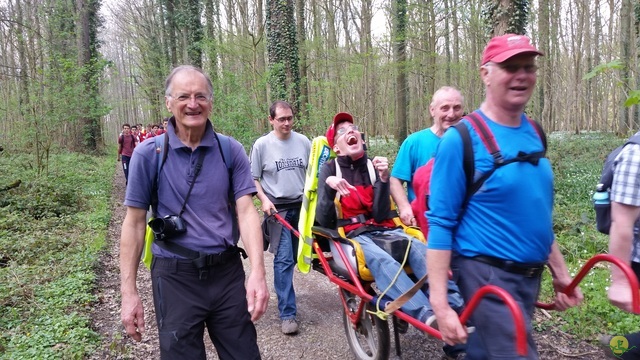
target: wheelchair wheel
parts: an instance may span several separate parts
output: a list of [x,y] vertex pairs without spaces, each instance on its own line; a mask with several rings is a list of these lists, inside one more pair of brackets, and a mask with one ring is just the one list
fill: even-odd
[[[390,352],[390,335],[388,322],[364,310],[355,328],[346,313],[343,313],[343,322],[348,342],[351,349],[357,359],[364,360],[388,360]],[[342,290],[346,296],[350,311],[352,314],[356,312],[361,299],[346,291]],[[374,310],[375,306],[367,303],[366,310]]]

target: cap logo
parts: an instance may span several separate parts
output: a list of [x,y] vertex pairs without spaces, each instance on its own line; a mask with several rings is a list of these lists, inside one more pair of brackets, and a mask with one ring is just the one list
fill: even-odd
[[507,45],[510,47],[514,47],[520,45],[526,45],[531,46],[531,42],[528,38],[521,36],[512,36],[507,39]]

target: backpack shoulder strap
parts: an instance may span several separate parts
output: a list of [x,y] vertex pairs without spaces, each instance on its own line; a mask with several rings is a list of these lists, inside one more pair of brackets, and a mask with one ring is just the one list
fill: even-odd
[[157,216],[158,194],[158,189],[159,177],[162,169],[166,161],[168,153],[168,137],[164,134],[162,134],[154,137],[155,149],[157,157],[157,169],[155,179],[152,186],[151,200],[152,214],[153,218]]
[[375,169],[371,160],[372,159],[367,159],[367,164],[368,174],[371,182],[371,186],[374,186],[376,181],[376,176]]
[[475,169],[473,147],[469,131],[466,125],[462,121],[453,126],[459,131],[463,144],[463,168],[465,175],[466,190],[459,215],[458,219],[461,219],[471,197],[477,190],[473,190],[474,186],[474,177]]
[[[466,190],[458,217],[458,224],[463,217],[471,197],[477,192],[484,182],[493,171],[486,172],[479,180],[474,180],[475,170],[475,161],[472,143],[469,130],[461,120],[455,127],[459,131],[463,144],[463,167],[465,174],[466,186]],[[480,138],[482,142],[494,159],[494,171],[498,164],[503,161],[503,158],[493,134],[486,124],[475,111],[462,118],[471,125]]]
[[[338,179],[342,179],[342,172],[339,164],[337,158],[334,160],[335,170],[335,175]],[[340,203],[340,198],[341,196],[339,192],[337,192],[335,197],[334,200],[335,203],[338,204]]]
[[625,145],[630,144],[640,144],[640,131],[629,138],[625,144]]
[[473,178],[475,170],[473,149],[472,145],[469,131],[465,124],[461,122],[457,122],[454,126],[459,133],[461,137],[463,144],[463,166],[467,187],[468,190],[473,182]]
[[159,135],[154,137],[156,153],[158,157],[157,168],[157,175],[159,176],[161,170],[165,164],[168,153],[168,137],[164,134]]
[[234,164],[233,157],[231,154],[231,138],[217,132],[215,134],[218,141],[218,145],[228,172],[229,185],[228,196],[228,206],[229,204],[232,220],[232,236],[236,245],[239,240],[240,234],[238,220],[236,214],[236,206],[233,183],[233,176]]
[[[527,121],[533,126],[539,136],[544,148],[545,153],[548,148],[547,143],[547,138],[545,133],[541,125],[538,121],[533,120],[527,116],[526,117]],[[639,139],[640,141],[640,137],[639,135]]]
[[474,111],[466,116],[465,119],[467,119],[477,133],[490,154],[493,155],[494,161],[499,161],[502,157],[501,153],[494,136],[484,120],[482,120],[478,113]]
[[631,144],[640,144],[640,132],[639,132],[629,138],[623,145],[619,146],[610,152],[605,159],[599,182],[601,184],[603,184],[605,189],[610,189],[612,185],[613,179],[613,165],[614,161],[618,155],[626,145]]
[[223,159],[229,173],[232,174],[234,164],[233,163],[233,158],[231,155],[231,148],[230,139],[228,136],[218,133],[216,133],[218,140]]

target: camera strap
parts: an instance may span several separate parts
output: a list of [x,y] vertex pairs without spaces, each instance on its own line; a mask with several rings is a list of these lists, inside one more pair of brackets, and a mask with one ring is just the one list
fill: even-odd
[[201,148],[200,151],[199,155],[198,160],[195,167],[193,180],[190,185],[189,189],[184,201],[181,209],[178,216],[182,216],[186,208],[186,204],[189,198],[197,178],[201,171],[203,163],[203,160],[206,152],[205,149]]
[[[184,247],[173,242],[164,240],[158,237],[156,237],[155,241],[158,246],[166,250],[194,261],[203,256],[200,252]],[[194,176],[189,188],[188,192],[183,203],[181,210],[178,216],[181,216],[184,212],[186,208],[186,205],[192,191],[194,185],[201,171],[206,150],[201,148],[197,162],[195,166],[194,172]]]

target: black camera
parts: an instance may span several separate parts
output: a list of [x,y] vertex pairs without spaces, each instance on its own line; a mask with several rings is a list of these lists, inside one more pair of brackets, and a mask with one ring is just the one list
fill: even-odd
[[186,226],[183,220],[180,216],[176,215],[168,215],[162,218],[155,218],[150,220],[148,224],[155,235],[161,239],[166,239],[186,232]]

